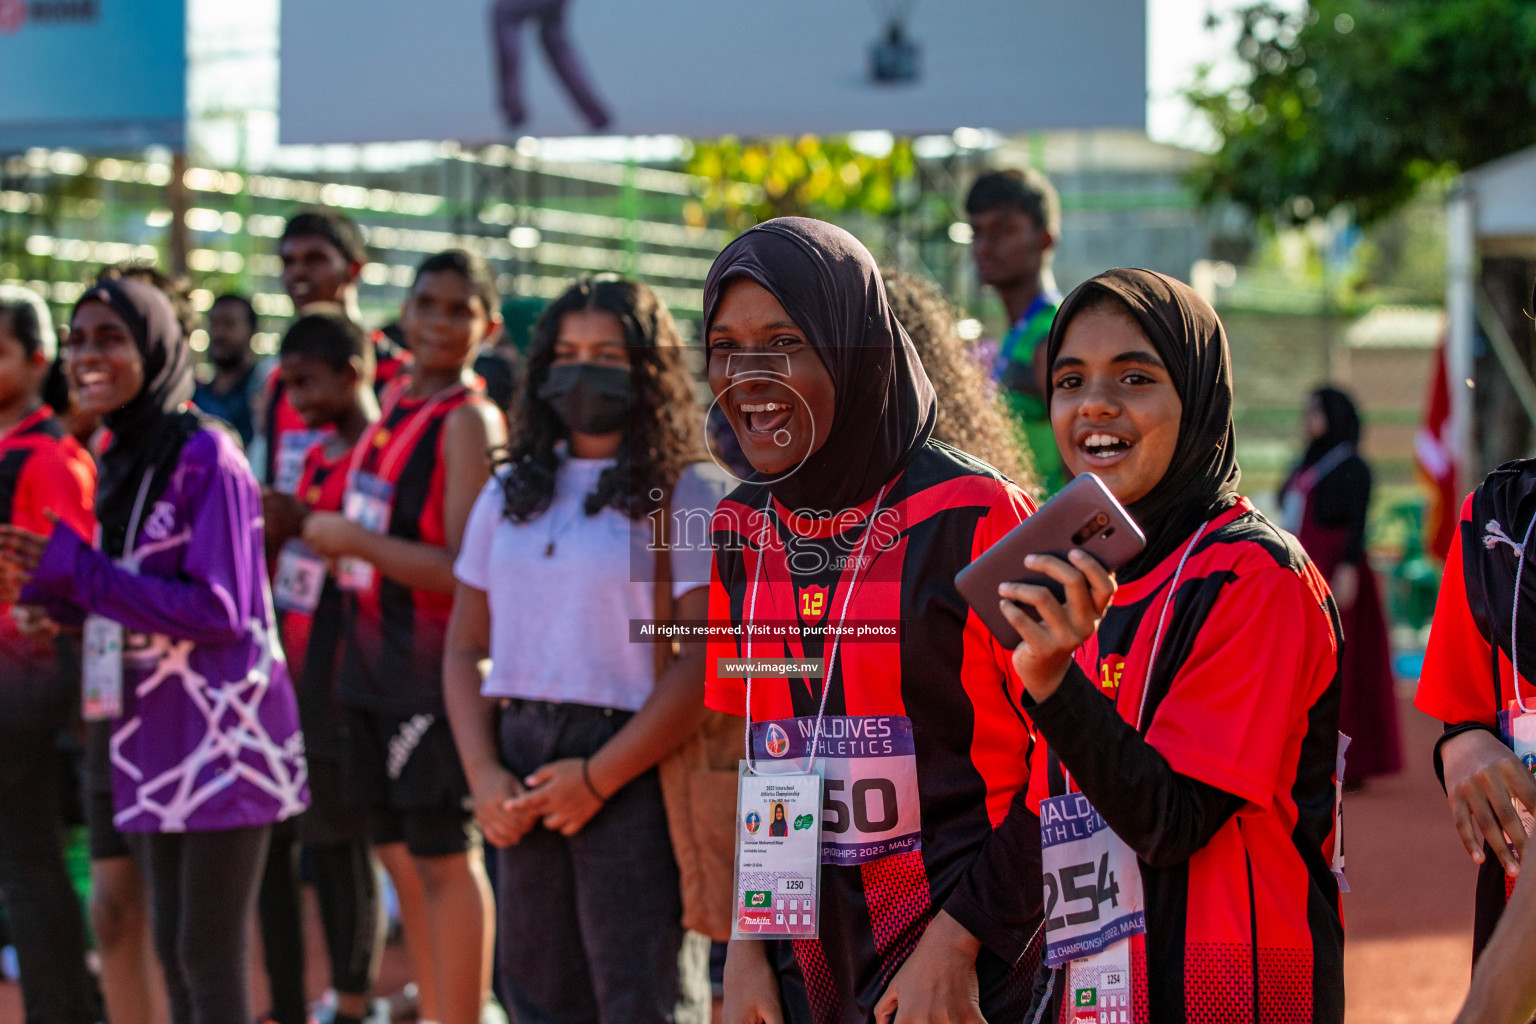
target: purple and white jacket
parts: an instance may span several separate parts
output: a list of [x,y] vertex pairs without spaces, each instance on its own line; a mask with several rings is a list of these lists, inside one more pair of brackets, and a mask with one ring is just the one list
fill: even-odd
[[22,602],[45,605],[62,621],[79,620],[84,612],[103,616],[124,625],[123,712],[113,723],[111,747],[116,827],[127,832],[211,831],[266,825],[299,814],[308,804],[307,773],[295,696],[279,644],[265,565],[260,492],[237,443],[221,430],[201,430],[188,440],[162,497],[143,512],[127,555],[116,563],[62,524],[56,526]]

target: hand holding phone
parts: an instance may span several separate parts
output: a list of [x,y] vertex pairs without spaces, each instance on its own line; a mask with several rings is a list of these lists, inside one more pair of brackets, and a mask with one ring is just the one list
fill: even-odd
[[[1112,572],[1125,564],[1145,547],[1145,535],[1097,475],[1086,473],[1075,478],[1069,485],[956,576],[956,587],[1001,644],[1011,650],[1020,644],[1020,634],[1008,621],[1001,608],[998,587],[1010,581],[1046,587],[1062,602],[1066,595],[1060,583],[1043,574],[1026,569],[1023,560],[1031,554],[1052,555],[1066,561],[1073,548],[1081,548]],[[1037,621],[1039,616],[1030,605],[1016,605]]]

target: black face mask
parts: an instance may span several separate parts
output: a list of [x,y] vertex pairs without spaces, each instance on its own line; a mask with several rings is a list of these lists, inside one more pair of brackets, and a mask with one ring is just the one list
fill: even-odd
[[550,403],[569,429],[580,433],[596,435],[612,433],[626,427],[630,400],[631,370],[626,367],[606,366],[589,363],[554,365],[538,393],[540,398]]

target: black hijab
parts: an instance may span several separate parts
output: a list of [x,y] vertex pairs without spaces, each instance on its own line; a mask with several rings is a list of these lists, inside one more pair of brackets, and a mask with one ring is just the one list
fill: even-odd
[[75,306],[75,311],[88,302],[102,302],[119,315],[127,326],[142,361],[144,383],[139,391],[128,403],[102,418],[113,439],[101,458],[95,511],[101,526],[103,552],[119,558],[125,549],[129,523],[147,472],[151,479],[142,504],[147,511],[164,491],[177,464],[185,441],[202,425],[199,416],[181,409],[193,397],[194,381],[187,345],[169,300],[153,285],[134,279],[113,279],[100,282],[85,292]]
[[824,443],[797,471],[765,484],[777,500],[791,510],[830,513],[856,507],[871,498],[906,466],[928,439],[936,418],[936,397],[913,345],[890,309],[880,272],[871,254],[853,235],[833,225],[809,218],[779,218],[762,223],[733,240],[716,259],[705,283],[702,326],[706,347],[709,328],[728,281],[745,276],[772,293],[807,337],[829,371],[835,390],[834,415]]
[[1223,327],[1213,308],[1190,287],[1165,275],[1142,269],[1112,269],[1080,285],[1062,303],[1048,337],[1047,366],[1053,365],[1061,350],[1065,331],[1077,313],[1110,297],[1134,318],[1167,368],[1182,404],[1176,450],[1167,471],[1149,493],[1127,507],[1148,538],[1147,549],[1116,573],[1120,582],[1132,581],[1158,565],[1203,524],[1235,503],[1240,472],[1236,459],[1232,413],[1233,393],[1229,351]]
[[1331,387],[1323,387],[1315,390],[1311,397],[1318,405],[1327,423],[1324,434],[1310,442],[1301,463],[1303,469],[1316,463],[1324,456],[1342,444],[1358,446],[1361,434],[1361,422],[1355,405],[1346,393]]
[[[1508,654],[1512,653],[1511,616],[1515,598],[1515,576],[1521,561],[1520,546],[1536,512],[1536,460],[1517,460],[1496,468],[1472,494],[1470,520],[1461,524],[1461,542],[1468,605],[1479,631],[1490,644]],[[1519,633],[1525,649],[1520,654],[1519,674],[1528,679],[1536,679],[1536,563],[1536,552],[1524,552],[1526,567],[1521,579],[1519,610]]]

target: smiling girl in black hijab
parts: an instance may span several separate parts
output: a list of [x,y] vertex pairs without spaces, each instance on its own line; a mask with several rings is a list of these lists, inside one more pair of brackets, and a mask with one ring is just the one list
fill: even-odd
[[[1137,883],[1144,889],[1146,931],[1110,952],[1126,963],[1124,997],[1134,1022],[1224,1021],[1339,1022],[1343,1017],[1342,924],[1330,859],[1334,845],[1336,728],[1339,696],[1337,619],[1326,585],[1297,545],[1237,494],[1230,365],[1224,331],[1212,308],[1184,284],[1145,270],[1114,270],[1082,284],[1062,305],[1048,342],[1048,392],[1053,428],[1069,473],[1096,472],[1147,533],[1147,549],[1114,577],[1080,550],[1067,562],[1035,555],[1025,562],[1066,586],[1065,605],[1042,588],[1005,583],[1001,596],[1033,606],[1042,616],[1037,624],[1009,601],[1003,607],[1024,640],[1013,655],[1042,744],[1031,777],[1031,805],[1072,790],[1083,793],[1139,861],[1138,877],[1115,879],[1117,901]],[[1044,976],[1030,1020],[1066,1020],[1088,990],[1077,960]],[[1101,876],[1095,898],[1064,896],[1081,888],[1061,878],[1059,914],[1097,913],[1106,882]]]
[[79,298],[64,348],[69,376],[84,412],[102,415],[114,437],[103,455],[96,510],[101,525],[98,547],[61,521],[46,538],[11,525],[0,527],[0,557],[29,582],[21,601],[47,608],[59,622],[84,622],[88,637],[104,635],[106,652],[86,660],[86,692],[117,690],[117,706],[86,709],[110,720],[114,826],[130,839],[149,884],[154,938],[175,1024],[246,1024],[252,1019],[248,996],[249,934],[271,825],[300,813],[308,803],[307,774],[294,694],[277,645],[264,555],[260,492],[235,438],[183,409],[193,390],[188,346],[165,295],[147,283],[125,279],[100,281]]
[[[911,343],[892,314],[874,260],[851,234],[815,220],[772,220],[741,235],[718,257],[705,285],[704,320],[710,386],[758,473],[721,502],[714,519],[716,560],[709,619],[784,627],[774,639],[710,644],[705,702],[737,716],[747,712],[745,680],[718,675],[719,658],[824,658],[825,678],[752,679],[752,748],[756,759],[804,758],[824,700],[821,753],[827,771],[818,937],[791,941],[734,940],[726,966],[726,1023],[861,1024],[899,1014],[902,1022],[1018,1020],[1039,952],[1038,822],[1023,804],[1032,740],[1007,656],[955,590],[953,576],[1033,510],[1025,495],[984,463],[931,440],[935,397]],[[888,630],[880,639],[823,640],[823,627]],[[883,754],[863,757],[855,736],[881,735]],[[883,797],[866,788],[870,777],[890,787]]]

